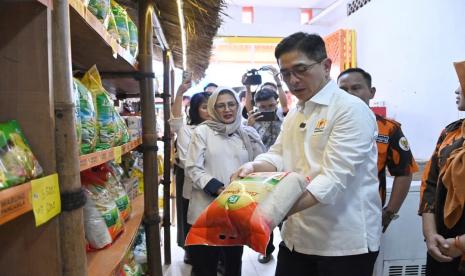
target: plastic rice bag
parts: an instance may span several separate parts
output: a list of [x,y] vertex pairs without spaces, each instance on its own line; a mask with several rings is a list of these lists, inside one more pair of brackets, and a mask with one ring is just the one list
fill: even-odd
[[111,9],[114,16],[117,28],[120,38],[120,45],[124,48],[129,49],[130,38],[128,22],[128,16],[126,10],[115,1],[111,0]]
[[203,211],[190,230],[186,239],[186,245],[207,245],[228,246],[247,245],[256,251],[265,255],[271,232],[285,217],[294,204],[305,190],[307,183],[304,177],[296,173],[277,172],[269,173],[253,173],[242,179],[236,180],[229,184],[223,192]]
[[87,154],[95,151],[95,147],[97,142],[97,131],[96,114],[92,97],[92,95],[90,92],[78,79],[74,78],[73,83],[74,90],[78,92],[79,98],[79,114],[81,129],[81,133],[80,154]]
[[114,16],[112,12],[109,13],[109,18],[107,30],[115,40],[119,43],[121,43],[121,39],[117,29],[116,22]]
[[138,54],[139,50],[138,39],[138,31],[137,27],[130,17],[128,15],[129,38],[130,36],[129,46],[130,52],[132,56],[136,58]]
[[92,249],[100,249],[106,247],[116,240],[116,238],[123,232],[123,223],[117,205],[108,191],[105,187],[98,185],[86,184],[85,189],[87,200],[86,204],[84,207],[84,223],[86,239]]
[[109,16],[110,10],[110,0],[89,0],[87,8],[92,14],[96,16],[97,19],[104,25],[105,29],[108,27]]
[[101,79],[98,71],[95,65],[84,75],[81,81],[88,89],[92,93],[94,105],[97,112],[97,121],[98,139],[96,147],[97,151],[112,148],[115,144],[115,133],[117,129],[114,113],[115,112],[113,103],[108,92],[103,88]]
[[73,93],[72,93],[74,105],[75,105],[75,112],[74,116],[76,131],[76,141],[78,145],[79,150],[81,146],[81,141],[82,129],[80,117],[80,99],[79,92],[74,81],[73,82]]

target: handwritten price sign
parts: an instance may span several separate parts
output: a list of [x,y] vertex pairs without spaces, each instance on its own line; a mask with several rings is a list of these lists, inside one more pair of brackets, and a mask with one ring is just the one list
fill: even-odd
[[58,174],[54,174],[49,176],[37,179],[31,181],[31,192],[33,213],[34,213],[36,223],[36,227],[43,224],[61,212],[61,203],[59,187],[58,180]]

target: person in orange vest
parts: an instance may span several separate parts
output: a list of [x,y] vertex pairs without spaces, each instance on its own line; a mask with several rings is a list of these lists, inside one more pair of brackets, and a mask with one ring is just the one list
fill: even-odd
[[[382,216],[383,232],[385,232],[391,221],[398,217],[397,213],[401,207],[404,200],[408,193],[412,179],[412,174],[418,171],[418,167],[414,159],[408,142],[401,129],[401,124],[395,121],[376,114],[376,119],[378,127],[377,145],[378,151],[378,168],[379,188],[383,209]],[[371,75],[360,68],[350,68],[340,73],[338,80],[338,84],[340,88],[359,98],[368,105],[370,100],[374,97],[376,90],[372,85]],[[386,205],[386,166],[394,179],[391,195]]]

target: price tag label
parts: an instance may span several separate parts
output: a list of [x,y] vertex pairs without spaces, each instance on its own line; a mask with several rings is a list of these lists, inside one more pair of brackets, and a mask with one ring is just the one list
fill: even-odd
[[61,212],[61,203],[59,187],[58,178],[58,174],[54,174],[52,175],[37,179],[31,181],[31,195],[33,212],[35,217],[36,226],[40,226]]
[[122,148],[121,146],[118,146],[113,148],[114,154],[114,159],[117,164],[121,164]]

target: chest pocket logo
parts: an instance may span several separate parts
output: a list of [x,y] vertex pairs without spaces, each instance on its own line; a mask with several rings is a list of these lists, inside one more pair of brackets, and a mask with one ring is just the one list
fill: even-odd
[[313,132],[313,135],[315,135],[323,133],[324,130],[327,124],[327,120],[325,119],[321,119],[317,121],[315,128]]

